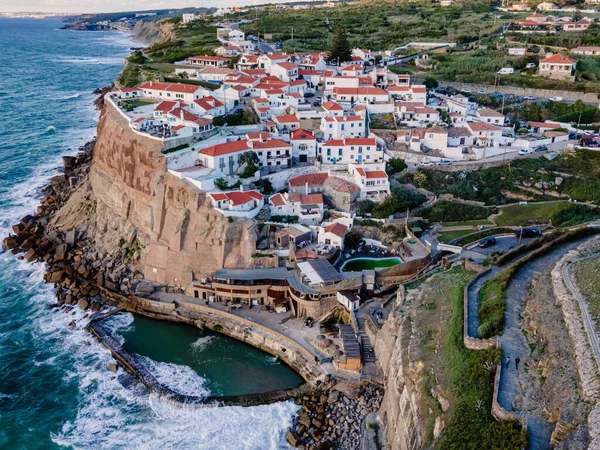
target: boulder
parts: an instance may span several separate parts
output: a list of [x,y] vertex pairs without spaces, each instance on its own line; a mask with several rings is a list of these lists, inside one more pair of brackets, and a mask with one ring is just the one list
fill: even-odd
[[35,249],[32,248],[28,250],[24,257],[24,258],[27,262],[31,262],[36,260],[38,257],[37,253],[36,253]]
[[287,430],[286,435],[286,439],[289,445],[293,447],[298,447],[301,443],[301,439],[291,428]]
[[51,276],[49,280],[50,283],[59,283],[63,280],[64,276],[64,271],[60,270],[59,271],[55,271],[51,273]]
[[117,373],[118,369],[118,367],[116,363],[110,363],[107,365],[107,369],[112,372]]
[[87,310],[89,306],[89,302],[86,299],[82,298],[83,299],[79,299],[78,303],[77,303],[80,309],[83,310]]
[[75,230],[70,230],[66,233],[65,240],[66,244],[71,246],[75,245],[77,238],[77,231]]

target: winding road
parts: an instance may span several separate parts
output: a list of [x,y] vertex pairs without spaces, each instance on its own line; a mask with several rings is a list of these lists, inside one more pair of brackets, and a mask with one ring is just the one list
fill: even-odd
[[[524,300],[534,278],[542,273],[550,271],[552,266],[567,252],[579,246],[586,239],[582,239],[561,246],[530,262],[518,271],[511,280],[506,291],[506,304],[504,332],[499,338],[505,357],[510,357],[513,362],[517,356],[521,359],[521,371],[531,357],[531,351],[521,327],[521,313]],[[512,403],[515,396],[521,392],[519,380],[519,373],[512,362],[510,367],[502,371],[499,388],[498,399],[499,404],[507,410],[527,419],[528,423],[529,449],[534,450],[542,450],[551,449],[550,440],[554,425],[541,416],[531,411],[519,411],[513,409]],[[468,292],[468,334],[472,337],[478,337],[477,329],[479,325],[478,310],[478,293],[484,283],[503,269],[496,267],[472,284]]]

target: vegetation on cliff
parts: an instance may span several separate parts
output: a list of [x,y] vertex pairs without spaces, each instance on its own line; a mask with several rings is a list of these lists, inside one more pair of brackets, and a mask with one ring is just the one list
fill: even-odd
[[[424,366],[419,370],[423,377],[421,410],[425,421],[426,442],[441,450],[458,449],[509,449],[522,448],[526,442],[526,434],[518,424],[510,422],[498,423],[491,414],[493,387],[496,365],[501,358],[501,350],[493,349],[476,351],[467,349],[463,343],[463,295],[465,287],[474,274],[461,268],[456,268],[435,275],[424,284],[420,305],[415,318],[419,339],[417,354]],[[434,423],[439,415],[443,417],[441,435],[434,441]]]

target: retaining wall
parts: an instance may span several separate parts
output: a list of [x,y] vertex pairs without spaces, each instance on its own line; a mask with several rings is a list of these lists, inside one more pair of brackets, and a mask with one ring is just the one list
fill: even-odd
[[468,292],[473,283],[492,269],[488,268],[476,264],[465,259],[465,269],[477,272],[477,275],[465,286],[463,296],[463,342],[466,348],[473,350],[482,350],[498,346],[498,338],[485,339],[475,338],[468,335]]

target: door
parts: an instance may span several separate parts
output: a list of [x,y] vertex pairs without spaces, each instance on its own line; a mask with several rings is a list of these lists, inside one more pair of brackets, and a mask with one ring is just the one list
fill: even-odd
[[308,158],[307,155],[301,155],[303,154],[299,155],[299,162],[307,162]]

